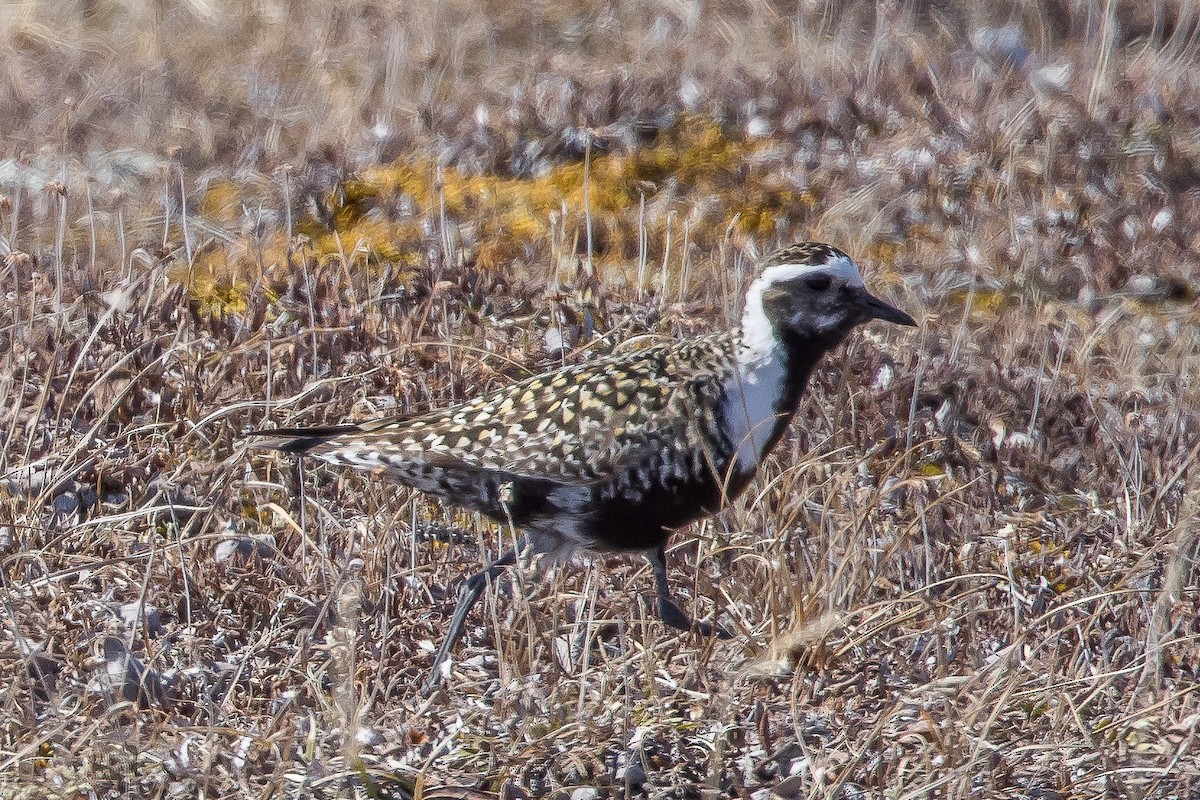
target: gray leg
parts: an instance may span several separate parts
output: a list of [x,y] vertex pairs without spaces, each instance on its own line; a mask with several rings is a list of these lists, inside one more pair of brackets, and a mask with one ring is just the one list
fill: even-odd
[[510,549],[489,566],[466,580],[460,590],[457,606],[446,635],[436,654],[433,666],[423,688],[426,693],[433,691],[442,680],[442,666],[462,635],[467,615],[479,599],[489,583],[495,580],[506,567],[515,564],[519,551],[525,548],[528,541],[526,537],[520,537],[515,547]]
[[654,571],[659,616],[665,625],[679,630],[692,631],[705,636],[716,636],[723,639],[732,638],[732,634],[719,626],[715,626],[705,622],[693,620],[687,616],[671,598],[667,578],[665,554],[665,547],[661,547],[646,555]]

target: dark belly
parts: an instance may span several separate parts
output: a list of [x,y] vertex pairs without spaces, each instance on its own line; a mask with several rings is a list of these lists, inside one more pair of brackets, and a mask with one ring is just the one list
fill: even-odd
[[599,549],[619,550],[644,550],[656,548],[664,544],[673,530],[717,511],[721,506],[720,492],[715,480],[710,478],[665,486],[658,486],[639,494],[608,496],[598,491],[591,513],[587,517],[584,529]]
[[618,481],[577,488],[552,487],[541,481],[529,482],[518,486],[510,512],[517,527],[528,526],[540,533],[574,540],[592,549],[619,551],[642,551],[654,549],[664,544],[673,530],[718,511],[747,486],[752,474],[728,481],[723,497],[719,481],[708,471],[701,475],[661,480],[645,480],[629,474]]

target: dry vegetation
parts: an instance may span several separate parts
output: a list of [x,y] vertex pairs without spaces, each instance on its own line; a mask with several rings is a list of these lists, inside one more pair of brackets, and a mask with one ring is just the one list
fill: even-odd
[[[1197,454],[1200,450],[1200,331],[1193,287],[1200,272],[1200,69],[1192,4],[1023,4],[902,2],[495,4],[487,16],[469,2],[46,0],[0,7],[0,439],[0,796],[5,798],[637,796],[795,798],[1200,798]],[[702,641],[663,629],[643,603],[652,581],[641,561],[615,558],[517,578],[511,591],[490,592],[457,654],[449,687],[427,700],[417,691],[463,574],[496,554],[509,533],[368,478],[247,451],[243,432],[266,422],[317,423],[439,406],[560,361],[584,359],[640,332],[675,336],[730,322],[756,257],[778,243],[809,238],[833,241],[860,258],[872,288],[926,322],[918,333],[869,327],[827,362],[778,456],[738,506],[680,537],[671,566],[685,604],[737,631],[732,642]]]

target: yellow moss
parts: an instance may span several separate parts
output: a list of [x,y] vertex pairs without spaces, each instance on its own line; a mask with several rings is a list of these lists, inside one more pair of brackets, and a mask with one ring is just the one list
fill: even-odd
[[233,181],[215,181],[209,184],[199,204],[199,212],[202,216],[218,222],[231,222],[237,220],[241,215],[241,187]]
[[946,473],[944,465],[936,461],[932,461],[921,464],[919,468],[919,473],[924,477],[944,477]]
[[[568,231],[580,232],[589,213],[595,233],[602,233],[603,249],[615,257],[628,256],[636,249],[639,200],[643,191],[652,195],[670,180],[683,196],[716,194],[730,218],[700,218],[692,241],[717,240],[735,212],[743,233],[768,237],[776,233],[780,218],[816,202],[813,192],[794,192],[765,171],[748,165],[757,146],[730,141],[713,121],[686,118],[677,128],[663,133],[655,144],[627,154],[597,153],[587,165],[581,162],[560,165],[533,179],[467,175],[453,168],[440,169],[427,157],[403,157],[389,166],[369,169],[344,183],[330,200],[334,208],[334,228],[345,234],[367,216],[394,217],[371,231],[365,242],[383,258],[391,258],[388,242],[416,234],[411,221],[446,215],[448,222],[475,225],[481,232],[475,257],[483,267],[498,267],[520,249],[548,239],[552,220],[565,212]],[[644,220],[656,235],[665,229],[660,220]]]
[[967,303],[969,297],[970,307],[970,314],[972,318],[983,316],[993,318],[1000,316],[1004,311],[1018,303],[1011,293],[997,290],[976,290],[972,292],[965,290],[957,290],[950,293],[949,300],[953,306],[961,307]]
[[216,280],[208,274],[193,279],[189,286],[189,295],[197,307],[197,312],[204,316],[219,317],[229,314],[244,313],[247,309],[248,285],[243,282]]
[[776,224],[774,216],[766,210],[759,209],[755,210],[747,210],[738,216],[738,227],[743,233],[755,235],[770,236],[775,232]]
[[877,265],[889,265],[893,263],[903,251],[903,247],[900,243],[892,241],[879,241],[871,244],[864,253],[865,259]]
[[[782,226],[819,201],[817,192],[795,190],[757,155],[775,146],[768,141],[744,142],[732,140],[711,120],[686,116],[674,128],[661,132],[654,143],[627,153],[594,152],[589,162],[562,163],[533,178],[467,174],[423,154],[408,154],[388,165],[369,168],[343,181],[323,199],[329,214],[326,222],[303,216],[295,221],[295,231],[306,235],[317,259],[342,258],[354,269],[373,269],[385,264],[415,267],[421,262],[424,241],[444,226],[461,234],[467,259],[485,269],[504,269],[516,259],[548,248],[554,228],[570,249],[583,248],[590,216],[595,262],[608,273],[627,275],[640,246],[642,228],[652,247],[659,248],[668,237],[680,242],[685,219],[690,243],[706,248],[725,239],[731,224],[741,238],[772,239]],[[205,267],[215,286],[286,262],[287,246],[280,235],[260,245],[261,255],[239,244]],[[237,185],[217,181],[210,185],[201,203],[204,214],[230,220],[241,208]],[[642,198],[647,198],[645,215],[638,214]]]

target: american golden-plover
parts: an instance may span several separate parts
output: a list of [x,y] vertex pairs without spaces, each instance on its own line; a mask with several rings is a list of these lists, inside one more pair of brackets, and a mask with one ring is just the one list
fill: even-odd
[[875,319],[913,327],[911,316],[868,293],[856,265],[845,253],[828,245],[810,242],[784,248],[768,256],[747,293],[741,325],[733,330],[621,352],[524,380],[453,407],[420,415],[336,427],[264,430],[265,445],[289,452],[310,454],[333,464],[369,470],[522,530],[517,545],[464,583],[451,624],[436,656],[428,685],[435,685],[472,609],[488,583],[523,552],[560,559],[582,551],[643,552],[651,563],[656,584],[658,614],[666,626],[728,637],[722,628],[689,618],[672,599],[667,580],[665,545],[675,529],[717,511],[743,491],[787,427],[816,363],[860,324]]

